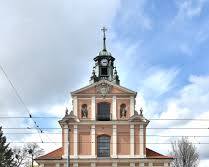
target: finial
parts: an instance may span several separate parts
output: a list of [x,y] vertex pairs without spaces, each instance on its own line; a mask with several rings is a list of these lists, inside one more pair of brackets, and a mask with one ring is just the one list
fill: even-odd
[[106,51],[106,43],[105,40],[106,42],[106,37],[105,33],[107,30],[108,29],[104,27],[100,30],[103,31],[103,51]]
[[66,106],[65,115],[68,115],[68,108]]
[[115,66],[114,69],[114,74],[117,75],[117,70]]
[[140,116],[143,116],[143,109],[141,107],[140,112]]

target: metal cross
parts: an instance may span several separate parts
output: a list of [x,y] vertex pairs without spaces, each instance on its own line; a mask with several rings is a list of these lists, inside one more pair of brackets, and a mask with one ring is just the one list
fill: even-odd
[[106,38],[105,33],[107,30],[108,29],[104,27],[100,30],[103,31],[103,36],[104,34],[103,39],[103,50],[106,51],[106,43],[105,42]]
[[107,28],[104,27],[100,30],[103,31],[104,37],[105,38],[106,37],[105,34],[106,30],[107,32]]

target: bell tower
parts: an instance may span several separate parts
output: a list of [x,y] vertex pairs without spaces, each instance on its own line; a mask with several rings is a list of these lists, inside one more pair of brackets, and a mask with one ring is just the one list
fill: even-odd
[[115,58],[113,57],[112,57],[111,53],[107,51],[106,46],[106,32],[108,30],[104,27],[101,29],[103,33],[103,49],[100,51],[98,56],[94,58],[95,64],[95,65],[93,68],[93,70],[92,75],[90,79],[90,83],[94,83],[103,79],[104,79],[119,85],[120,83],[119,77],[117,73],[116,67],[114,66],[114,62]]

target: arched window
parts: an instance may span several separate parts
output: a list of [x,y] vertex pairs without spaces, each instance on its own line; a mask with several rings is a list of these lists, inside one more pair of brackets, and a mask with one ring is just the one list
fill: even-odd
[[100,102],[102,103],[98,103],[97,108],[98,112],[97,110],[97,120],[102,121],[109,121],[110,119],[110,104],[106,102]]
[[98,136],[97,139],[97,156],[100,157],[110,157],[110,137],[106,135],[100,135],[102,136]]

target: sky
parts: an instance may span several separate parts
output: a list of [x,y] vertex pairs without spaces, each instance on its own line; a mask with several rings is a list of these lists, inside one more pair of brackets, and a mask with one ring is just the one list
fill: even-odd
[[[122,0],[93,0],[89,1],[73,0],[21,0],[17,1],[7,0],[0,0],[0,64],[14,85],[33,117],[60,117],[51,119],[33,118],[40,127],[59,127],[58,120],[64,115],[66,105],[71,109],[71,103],[70,92],[84,86],[88,85],[94,63],[93,58],[97,56],[102,47],[102,34],[100,30],[103,26],[107,26],[107,48],[116,59],[116,64],[121,82],[121,85],[138,92],[136,103],[137,110],[143,107],[145,117],[149,119],[204,119],[209,118],[209,44],[209,0],[134,0],[130,1]],[[20,142],[33,141],[42,141],[34,128],[34,124],[31,119],[15,118],[6,119],[1,117],[28,117],[26,109],[18,98],[2,71],[0,71],[0,125],[4,128],[29,128],[27,129],[17,129],[19,134],[14,134],[17,130],[3,129],[8,140]],[[172,128],[177,127],[182,129],[148,129],[147,134],[183,136],[182,135],[195,136],[189,137],[190,141],[196,143],[208,143],[208,137],[197,137],[198,136],[209,136],[209,129],[185,129],[189,128],[208,128],[208,121],[187,120],[181,121],[162,120],[160,121],[152,120],[148,127]],[[200,167],[206,167],[209,162],[209,144],[195,144],[200,155]],[[56,129],[48,130],[40,135],[44,142],[61,141],[60,130]],[[147,137],[147,143],[152,141],[170,143],[178,139],[177,137],[158,137],[153,138]],[[170,145],[148,145],[149,148],[167,154],[171,151]],[[47,151],[60,147],[60,143],[45,143],[39,145]],[[23,146],[23,143],[10,144]]]

